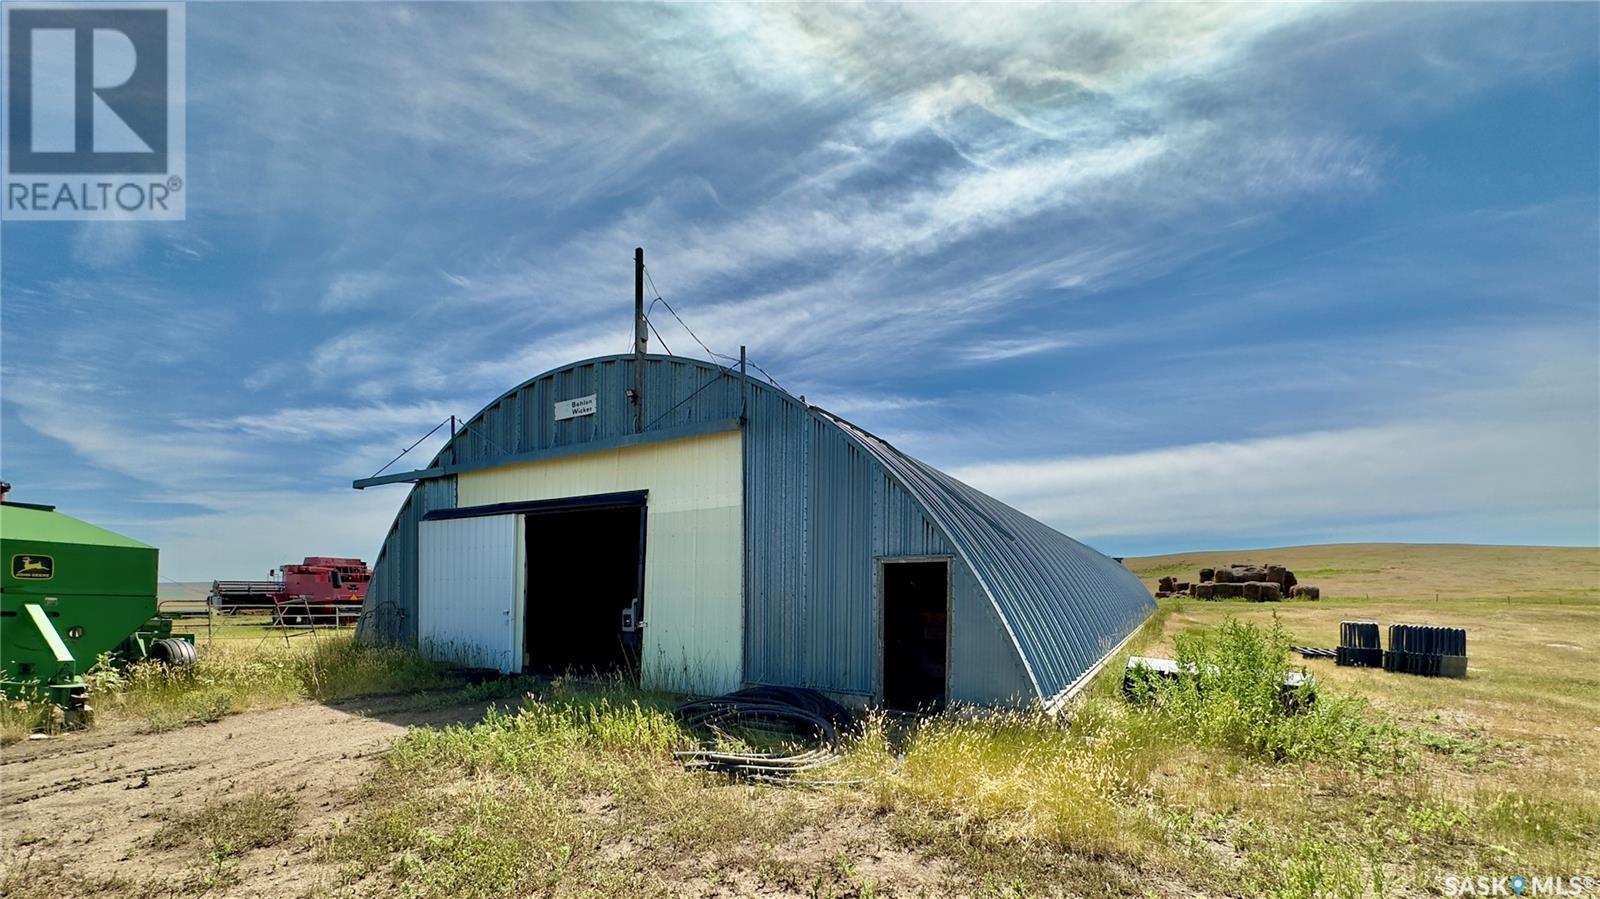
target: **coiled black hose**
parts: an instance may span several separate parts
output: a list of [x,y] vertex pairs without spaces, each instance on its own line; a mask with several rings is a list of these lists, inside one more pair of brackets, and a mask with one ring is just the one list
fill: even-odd
[[[677,707],[674,714],[685,727],[703,736],[700,747],[675,753],[686,767],[727,773],[737,777],[770,782],[787,782],[799,774],[836,763],[842,758],[837,749],[842,733],[854,723],[849,710],[815,690],[790,687],[757,686],[710,698],[691,701]],[[750,743],[751,739],[761,742],[774,741],[783,748],[770,751],[733,751],[723,748],[731,738]]]

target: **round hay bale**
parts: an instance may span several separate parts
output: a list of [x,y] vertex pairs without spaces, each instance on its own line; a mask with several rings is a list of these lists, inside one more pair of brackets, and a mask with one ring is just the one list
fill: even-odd
[[1283,594],[1279,585],[1271,582],[1266,582],[1259,585],[1259,600],[1265,602],[1280,602],[1283,598]]
[[1198,574],[1198,578],[1200,582],[1204,583],[1213,581],[1216,571],[1214,568],[1200,568]]
[[1218,584],[1226,584],[1235,582],[1233,568],[1219,568],[1214,571],[1214,581]]

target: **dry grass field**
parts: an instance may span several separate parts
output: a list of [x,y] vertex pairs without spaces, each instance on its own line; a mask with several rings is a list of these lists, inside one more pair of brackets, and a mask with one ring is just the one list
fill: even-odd
[[1452,544],[1333,544],[1266,549],[1198,552],[1126,559],[1124,563],[1153,588],[1160,576],[1171,575],[1194,581],[1198,568],[1233,563],[1274,561],[1295,571],[1301,583],[1322,585],[1324,596],[1344,602],[1368,598],[1418,602],[1430,599],[1528,599],[1540,601],[1600,600],[1600,550],[1589,548],[1490,546]]
[[[527,680],[454,686],[407,656],[377,654],[334,640],[217,638],[193,680],[141,676],[105,686],[99,730],[10,745],[0,755],[0,894],[8,896],[784,896],[1212,896],[1337,897],[1446,895],[1450,877],[1600,875],[1600,550],[1360,545],[1229,552],[1127,560],[1147,580],[1217,562],[1283,562],[1326,591],[1322,602],[1166,601],[1127,651],[1193,658],[1225,675],[1209,692],[1168,691],[1146,706],[1124,702],[1115,663],[1065,718],[1031,713],[957,713],[918,722],[873,715],[821,783],[789,789],[683,770],[671,753],[691,740],[669,713],[675,699],[614,684]],[[1342,618],[1467,626],[1472,667],[1466,680],[1434,680],[1287,657],[1320,681],[1311,712],[1285,716],[1275,698],[1283,644],[1332,645]]]

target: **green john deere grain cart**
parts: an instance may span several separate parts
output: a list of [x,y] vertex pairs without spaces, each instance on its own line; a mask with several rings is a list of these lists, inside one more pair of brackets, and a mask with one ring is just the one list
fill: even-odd
[[197,659],[192,635],[173,635],[170,620],[157,614],[157,549],[55,511],[51,506],[0,501],[0,649],[0,690],[10,699],[48,700],[64,709],[68,725],[85,724],[89,713],[84,676],[104,652],[121,662],[154,659],[176,665],[191,665]]

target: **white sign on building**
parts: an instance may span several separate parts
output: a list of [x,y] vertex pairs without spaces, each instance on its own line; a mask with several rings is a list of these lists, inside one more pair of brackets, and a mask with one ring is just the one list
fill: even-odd
[[593,394],[567,400],[557,401],[554,405],[554,420],[559,421],[568,420],[576,417],[594,415],[596,408],[596,395]]

